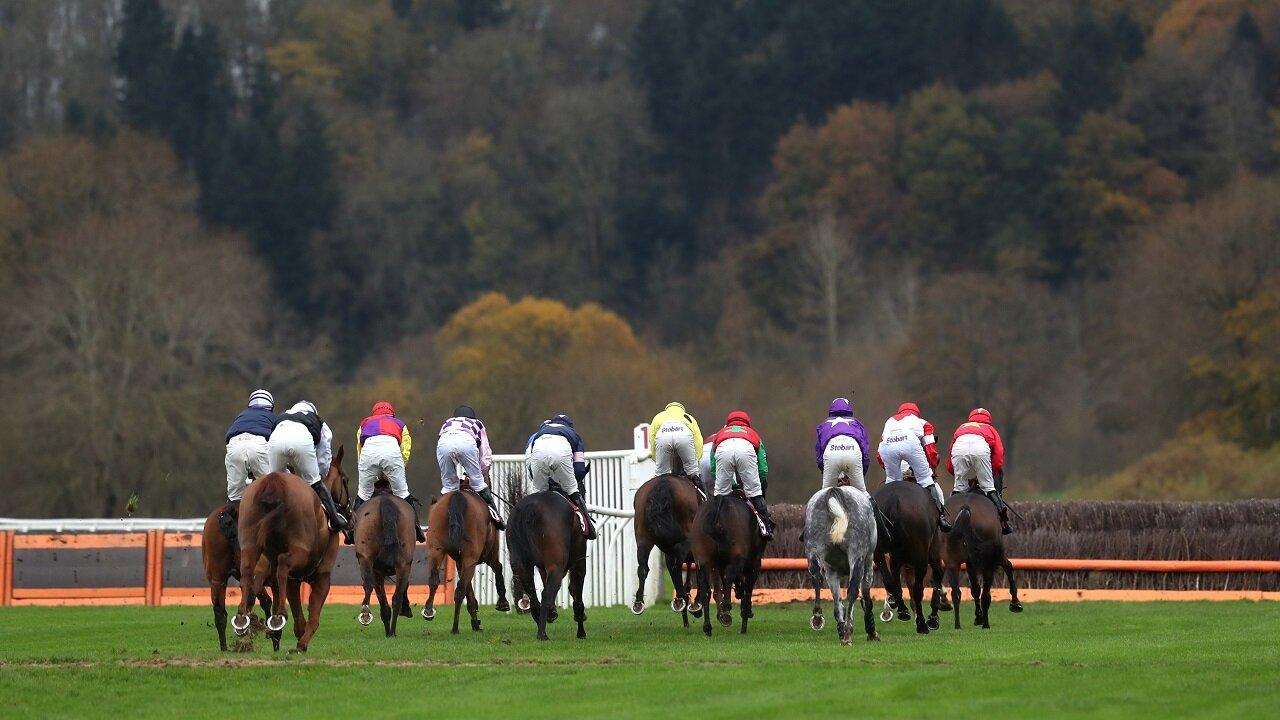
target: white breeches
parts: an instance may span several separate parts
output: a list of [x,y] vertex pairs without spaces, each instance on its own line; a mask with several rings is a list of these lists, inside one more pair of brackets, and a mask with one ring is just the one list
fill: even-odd
[[270,469],[275,472],[285,472],[290,467],[310,485],[321,481],[315,445],[310,434],[305,426],[291,421],[283,421],[277,425],[268,442]]
[[866,493],[862,452],[858,443],[853,437],[837,436],[829,441],[823,453],[823,489],[836,486],[841,476],[847,477],[850,485]]
[[579,491],[578,483],[574,473],[572,447],[566,438],[556,435],[544,435],[535,441],[526,455],[526,467],[534,493],[548,490],[550,481],[555,481],[564,492],[571,495]]
[[902,481],[902,465],[904,460],[910,468],[918,484],[927,488],[934,484],[933,474],[928,462],[924,448],[919,439],[908,433],[903,435],[885,438],[879,446],[878,451],[886,469],[886,482]]
[[715,450],[716,472],[714,495],[719,496],[730,494],[735,480],[741,484],[747,497],[756,497],[762,495],[762,490],[756,451],[750,442],[742,438],[730,438],[719,443]]
[[241,499],[247,487],[255,478],[259,478],[270,472],[270,465],[267,439],[248,433],[242,433],[231,438],[226,446],[225,466],[227,473],[227,496],[229,501],[237,501]]
[[439,437],[437,448],[437,459],[440,470],[443,492],[454,492],[460,489],[462,483],[457,469],[461,466],[470,488],[478,492],[487,488],[480,462],[479,448],[474,437],[465,432],[446,432]]
[[385,475],[389,482],[391,490],[397,497],[406,498],[410,494],[407,484],[405,463],[400,445],[393,436],[379,435],[367,439],[361,449],[358,464],[358,484],[357,495],[363,502],[371,497],[380,474]]
[[991,492],[995,490],[990,447],[982,437],[977,435],[963,435],[956,439],[951,448],[952,463],[954,467],[955,491],[962,492],[968,489],[969,481],[976,479],[979,488],[984,492]]
[[659,428],[654,438],[655,473],[660,474],[682,472],[691,478],[699,474],[699,460],[695,452],[695,439],[689,428],[682,423],[666,423]]

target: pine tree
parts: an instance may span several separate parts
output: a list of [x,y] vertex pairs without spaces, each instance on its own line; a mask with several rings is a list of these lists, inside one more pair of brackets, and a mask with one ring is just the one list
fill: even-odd
[[165,133],[172,127],[173,55],[173,27],[158,0],[124,0],[121,36],[115,54],[115,66],[123,82],[120,101],[125,122],[136,129],[157,133]]

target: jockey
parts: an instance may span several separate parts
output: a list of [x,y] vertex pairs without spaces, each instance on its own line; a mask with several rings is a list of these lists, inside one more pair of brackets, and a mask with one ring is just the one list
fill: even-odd
[[253,480],[270,472],[267,441],[276,425],[277,417],[273,412],[274,402],[272,394],[264,389],[257,389],[249,397],[247,407],[236,416],[225,434],[228,507],[219,516],[219,526],[228,537],[233,536],[240,501],[248,484]]
[[731,494],[735,480],[740,484],[748,500],[766,524],[765,538],[772,537],[773,524],[764,496],[764,487],[767,482],[768,466],[765,445],[761,437],[751,426],[751,419],[745,411],[736,410],[728,414],[725,425],[712,436],[712,450],[709,470],[715,478],[714,495],[719,496]]
[[968,421],[960,425],[954,433],[948,467],[955,479],[953,494],[968,490],[969,480],[975,480],[982,491],[995,505],[999,513],[1003,535],[1011,534],[1013,530],[1008,519],[1008,508],[995,484],[995,477],[1003,478],[1004,448],[1001,437],[993,425],[990,412],[983,408],[976,408],[969,413]]
[[947,518],[941,490],[934,481],[934,475],[938,462],[938,454],[933,426],[921,417],[919,408],[915,403],[905,402],[900,405],[897,413],[886,421],[876,458],[886,472],[886,482],[902,481],[904,463],[909,467],[917,483],[929,491],[937,509],[940,529],[944,532],[951,531],[951,524]]
[[505,529],[505,525],[498,513],[495,500],[488,485],[493,456],[486,429],[483,423],[477,419],[474,409],[467,405],[459,405],[441,427],[437,447],[437,456],[444,492],[457,492],[462,485],[456,468],[462,466],[470,488],[489,505],[491,517],[499,530]]
[[284,472],[290,467],[307,482],[320,498],[329,521],[331,532],[337,532],[347,527],[347,520],[337,510],[330,492],[323,481],[329,471],[332,460],[332,431],[320,416],[314,404],[308,401],[300,401],[280,417],[269,439],[268,444],[271,471]]
[[550,481],[554,481],[560,489],[581,511],[586,520],[588,540],[594,540],[597,534],[587,511],[587,507],[579,485],[591,470],[585,461],[585,447],[569,416],[560,414],[541,424],[540,428],[531,435],[526,444],[526,468],[535,492],[548,491]]
[[815,458],[817,466],[822,473],[822,488],[836,487],[840,476],[846,477],[850,485],[866,492],[865,475],[869,467],[870,457],[868,434],[862,422],[853,415],[851,404],[847,398],[839,397],[830,402],[828,418],[816,428]]
[[672,402],[652,419],[648,429],[649,435],[650,457],[655,460],[656,474],[683,472],[705,496],[705,487],[701,480],[699,463],[702,452],[702,436],[697,422],[679,402]]
[[[357,429],[358,485],[355,503],[352,507],[353,512],[359,505],[372,497],[375,484],[381,475],[389,482],[391,492],[408,501],[415,514],[415,529],[419,542],[425,542],[425,537],[418,519],[416,506],[410,497],[406,474],[406,466],[411,454],[412,440],[409,428],[404,422],[396,417],[394,408],[390,402],[381,401],[372,405],[371,414],[360,422]],[[347,531],[347,544],[354,544],[353,528]]]

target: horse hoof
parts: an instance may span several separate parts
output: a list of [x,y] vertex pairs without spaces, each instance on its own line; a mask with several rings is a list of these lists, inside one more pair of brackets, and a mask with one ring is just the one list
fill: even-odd
[[244,637],[250,632],[251,620],[249,616],[236,614],[233,618],[231,622],[235,636]]
[[882,622],[888,623],[892,621],[894,616],[892,610],[887,607],[880,613],[879,617]]
[[685,599],[681,597],[673,598],[670,605],[672,612],[679,613],[685,611],[688,605]]
[[357,618],[359,623],[363,626],[367,626],[371,624],[373,617],[367,606],[362,608],[362,609]]
[[554,623],[558,618],[558,611],[553,607],[547,615],[546,623]]
[[700,617],[703,607],[700,602],[694,601],[688,604],[688,610],[696,617]]
[[847,635],[841,637],[840,641],[842,646],[852,646],[852,641],[851,636]]
[[820,612],[816,612],[811,616],[810,623],[811,628],[815,631],[820,631],[824,629],[825,625],[825,618]]
[[912,619],[912,615],[911,612],[905,609],[900,609],[897,614],[898,619],[902,621],[908,621]]
[[505,613],[510,611],[511,609],[510,605],[506,598],[503,598],[496,603],[495,608],[496,611]]
[[927,625],[930,629],[935,630],[939,629],[940,625],[940,619],[936,616],[931,616],[926,620]]
[[1019,613],[1023,612],[1023,606],[1021,602],[1015,601],[1011,601],[1009,605],[1009,610],[1015,613]]
[[643,601],[638,600],[633,602],[630,608],[631,612],[635,615],[641,615],[645,609],[645,605]]
[[731,613],[727,612],[717,613],[717,619],[720,624],[725,627],[728,627],[732,625],[732,617]]
[[424,606],[421,612],[423,618],[427,621],[432,621],[436,616],[436,611],[434,607],[428,606]]
[[272,615],[267,620],[267,627],[269,631],[276,632],[280,632],[285,626],[287,622],[286,616],[282,614],[278,615]]
[[917,626],[917,633],[919,634],[926,635],[930,633],[930,630],[927,624],[921,624]]
[[522,596],[517,602],[517,608],[522,612],[528,612],[531,608],[531,602],[527,596]]
[[877,633],[872,633],[867,638],[868,642],[879,642],[881,638]]

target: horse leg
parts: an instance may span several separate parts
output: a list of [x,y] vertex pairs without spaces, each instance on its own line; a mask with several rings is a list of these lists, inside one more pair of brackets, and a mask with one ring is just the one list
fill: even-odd
[[240,572],[241,584],[241,598],[236,615],[232,622],[233,630],[237,636],[243,636],[248,634],[251,622],[250,613],[257,595],[261,590],[264,579],[256,576],[255,569],[261,554],[260,548],[254,546],[242,547]]
[[434,602],[437,591],[442,581],[443,573],[441,569],[443,561],[429,552],[427,560],[428,565],[431,569],[428,578],[429,594],[421,613],[423,618],[428,621],[433,620],[436,615],[436,610],[434,606]]
[[482,630],[481,623],[478,616],[478,602],[474,590],[474,586],[469,584],[466,598],[468,610],[471,620],[473,632],[478,632]]
[[722,568],[720,574],[719,591],[716,597],[717,603],[717,619],[723,627],[731,626],[732,597],[731,593],[736,583],[741,561],[736,559],[730,561],[726,567]]
[[311,583],[311,591],[308,606],[306,630],[298,642],[297,651],[305,652],[318,627],[321,612],[331,586],[331,573],[317,573],[315,581]]
[[948,565],[946,571],[951,589],[950,596],[954,618],[954,629],[961,629],[960,612],[961,593],[959,585],[959,573],[957,568],[952,565]]
[[821,591],[825,574],[818,559],[810,557],[809,562],[809,576],[814,592],[814,605],[810,621],[811,628],[816,631],[821,631],[825,625],[825,621],[821,605]]
[[994,565],[988,564],[983,568],[982,577],[982,596],[981,600],[982,610],[982,626],[985,630],[990,628],[989,619],[989,609],[991,601],[991,587],[993,583],[995,569]]
[[[470,591],[471,579],[475,570],[475,559],[464,556],[458,564],[458,576],[454,594],[454,615],[451,633],[455,635],[459,634],[459,621],[462,605]],[[473,625],[479,622],[473,621]]]
[[392,637],[394,634],[392,630],[392,620],[394,613],[385,591],[385,578],[379,574],[373,578],[373,587],[378,599],[380,610],[380,618],[384,626],[384,632],[386,637]]
[[892,604],[891,600],[893,596],[892,586],[896,579],[892,577],[885,561],[885,554],[876,551],[873,555],[873,566],[880,576],[886,592],[884,608],[880,616],[881,622],[891,622],[894,616],[892,610]]
[[543,570],[544,586],[538,611],[538,639],[544,641],[549,639],[546,633],[546,625],[556,602],[556,596],[562,583],[564,572],[558,568],[548,567]]
[[498,599],[495,605],[495,610],[502,612],[510,612],[510,604],[508,600],[505,580],[503,566],[498,557],[498,552],[495,550],[492,554],[492,558],[486,562],[493,571],[496,591]]
[[922,608],[924,588],[927,565],[921,562],[913,564],[913,576],[910,590],[912,607],[916,616],[916,631],[920,634],[929,634],[929,628],[925,621],[925,617]]
[[1007,558],[1003,558],[1001,563],[1008,583],[1011,596],[1009,606],[1010,611],[1017,613],[1023,611],[1023,606],[1018,597],[1018,589],[1012,564]]
[[684,556],[683,546],[677,546],[674,553],[665,555],[667,569],[676,593],[676,599],[671,602],[673,611],[678,607],[682,617],[683,627],[689,628],[689,589],[686,585],[683,575],[679,558]]
[[[277,597],[273,598],[271,616],[267,619],[268,636],[278,641],[282,634],[283,629],[286,623],[286,618],[284,614],[285,606],[285,598],[279,593],[275,593]],[[287,587],[290,580],[290,572],[293,566],[289,551],[281,554],[276,558],[276,571],[275,578],[277,587]]]
[[911,612],[905,599],[901,579],[903,563],[894,555],[890,555],[891,574],[893,578],[893,586],[892,595],[893,603],[897,611],[897,618],[901,621],[906,621],[911,619]]
[[873,602],[871,596],[871,587],[873,579],[873,573],[871,565],[865,559],[860,563],[861,571],[860,591],[864,622],[864,628],[866,632],[868,641],[876,641],[880,639],[876,629],[873,613]]
[[585,580],[586,568],[586,561],[584,557],[574,562],[570,569],[570,583],[569,587],[572,600],[575,621],[577,625],[577,639],[586,639],[585,624],[586,617],[585,604],[582,598],[582,592]]
[[752,561],[748,561],[744,570],[743,593],[740,599],[741,605],[741,633],[746,635],[748,622],[753,616],[752,595],[759,571],[759,559]]
[[373,591],[375,581],[370,563],[366,560],[362,558],[359,562],[363,589],[363,597],[360,611],[357,618],[359,623],[364,627],[372,623],[372,615],[369,606],[370,599]]
[[394,637],[397,631],[398,619],[402,616],[412,618],[409,601],[409,583],[412,567],[412,555],[407,560],[396,567],[396,577],[397,581],[395,591],[393,595],[393,615],[391,627],[391,632]]
[[844,600],[841,596],[841,584],[837,572],[827,565],[825,579],[832,596],[835,614],[837,622],[836,627],[837,636],[843,642],[846,636],[847,616]]
[[637,590],[631,608],[632,614],[639,615],[645,610],[644,596],[645,586],[649,570],[649,560],[654,544],[651,539],[637,540],[637,575],[638,579]]
[[711,572],[700,563],[697,571],[698,583],[698,597],[706,599],[707,604],[703,611],[703,632],[708,637],[712,636],[711,613],[710,604],[714,598],[713,593],[715,592],[714,583],[715,574]]
[[967,564],[967,571],[970,586],[971,596],[975,604],[975,614],[974,625],[977,626],[981,625],[982,619],[982,611],[981,590],[979,582],[979,577],[975,565],[973,554],[970,552]]
[[210,582],[211,601],[215,625],[219,638],[220,650],[224,652],[228,650],[226,639],[227,614],[226,607],[226,579]]
[[927,622],[930,629],[937,629],[940,627],[939,612],[943,605],[941,584],[942,574],[940,562],[937,558],[930,558],[929,563],[931,583],[931,612]]
[[[286,588],[285,593],[294,623],[294,628],[295,640],[300,638],[305,628],[306,621],[303,612],[303,607],[300,594],[301,586],[301,581],[295,580],[291,580]],[[277,637],[274,650],[279,650]]]

